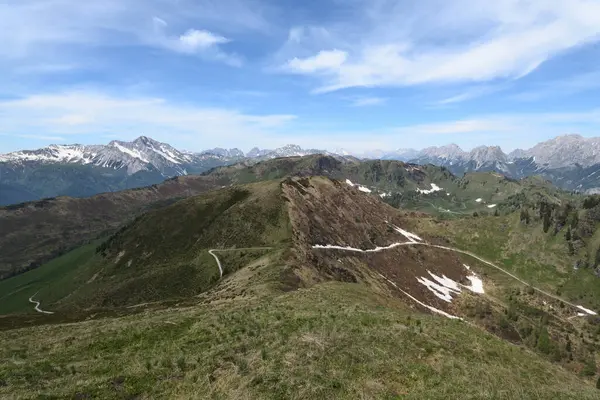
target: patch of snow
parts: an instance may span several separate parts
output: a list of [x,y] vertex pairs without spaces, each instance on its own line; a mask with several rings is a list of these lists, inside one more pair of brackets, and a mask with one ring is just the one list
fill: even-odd
[[380,196],[382,198],[390,197],[391,195],[391,193],[381,193]]
[[577,308],[581,310],[590,315],[597,315],[597,313],[591,310],[590,310],[578,305]]
[[418,193],[427,194],[433,193],[435,192],[444,190],[445,189],[441,188],[434,183],[431,183],[431,189],[421,189],[417,188],[416,190]]
[[401,234],[405,236],[408,240],[412,242],[416,242],[416,240],[421,241],[423,240],[418,236],[410,232],[404,230],[396,226],[393,226],[394,229]]
[[358,188],[361,192],[370,193],[372,192],[369,188],[359,185],[358,184]]
[[131,157],[139,159],[144,162],[148,163],[149,161],[143,157],[141,153],[138,151],[129,149],[115,142],[114,144],[113,142],[113,146],[123,153],[130,155]]
[[486,206],[489,208],[493,208],[497,206],[496,204],[491,204]]
[[474,201],[478,203],[482,202],[482,198],[478,198]]
[[401,292],[415,302],[435,313],[442,315],[448,318],[453,319],[462,320],[462,318],[455,316],[438,309],[428,305],[420,301],[403,290],[399,288],[398,287],[394,282],[388,279],[384,276],[381,274],[377,274],[395,287]]
[[476,276],[472,275],[474,276],[467,276],[466,278],[470,281],[470,285],[469,286],[465,285],[462,286],[464,287],[471,291],[475,293],[483,294],[485,293],[482,280]]
[[468,270],[472,269],[469,267],[471,266],[469,266],[465,264],[462,265]]
[[437,283],[428,279],[424,277],[421,278],[417,278],[417,281],[425,286],[437,297],[445,301],[450,303],[452,301],[453,295],[460,293],[460,289],[457,283],[450,279],[444,276],[443,277],[439,277],[429,271],[428,272],[430,275]]
[[181,163],[170,155],[163,151],[155,148],[152,148],[154,152],[155,152],[162,156],[171,162],[176,164],[180,164]]
[[443,275],[440,277],[428,271],[429,275],[435,280],[432,281],[425,277],[417,278],[418,282],[424,285],[439,298],[447,302],[451,302],[454,294],[457,294],[461,292],[460,286],[461,286],[475,293],[484,294],[483,283],[481,279],[474,275],[465,277],[470,281],[470,285],[462,285]]
[[577,315],[579,317],[580,317],[588,315],[586,313],[582,313],[578,312]]
[[406,242],[402,243],[400,242],[391,244],[387,246],[383,247],[376,247],[372,249],[363,250],[358,248],[354,248],[349,246],[325,245],[313,245],[312,248],[317,249],[333,249],[349,251],[362,253],[366,253],[379,252],[384,250],[388,250],[396,247],[401,246],[407,245],[415,243],[414,241],[409,241],[411,242]]
[[347,178],[345,182],[349,185],[352,186],[354,186],[354,184],[348,179]]
[[460,292],[460,289],[457,283],[444,275],[442,275],[442,277],[437,276],[429,271],[428,270],[429,275],[434,279],[440,283],[442,285],[455,291]]

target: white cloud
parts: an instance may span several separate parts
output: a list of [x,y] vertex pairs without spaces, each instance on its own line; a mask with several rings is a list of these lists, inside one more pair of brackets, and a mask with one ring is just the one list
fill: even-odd
[[206,56],[220,61],[232,62],[224,53],[212,51],[219,45],[225,44],[227,33],[238,33],[253,30],[265,31],[269,29],[268,18],[264,17],[269,11],[267,7],[252,0],[223,0],[216,2],[209,0],[179,0],[175,1],[153,0],[114,0],[92,1],[64,0],[20,0],[13,2],[0,2],[0,14],[2,18],[2,28],[0,32],[0,59],[28,61],[32,64],[65,64],[76,58],[82,46],[87,50],[98,50],[104,47],[135,46],[158,47],[185,54],[197,54],[203,49],[210,49]]
[[287,69],[292,72],[299,73],[312,73],[337,69],[343,65],[348,56],[346,52],[338,50],[332,50],[328,51],[320,51],[317,55],[303,59],[295,58],[287,62]]
[[202,30],[190,29],[185,34],[180,36],[179,39],[183,46],[183,49],[187,51],[193,52],[199,49],[204,49],[215,45],[229,42],[229,40],[221,36],[212,33],[207,31]]
[[232,66],[241,66],[242,62],[238,55],[225,53],[219,46],[231,42],[227,38],[206,30],[190,29],[180,36],[169,36],[167,32],[168,27],[168,23],[163,20],[155,21],[155,28],[156,36],[146,38],[148,42],[161,47],[178,53],[199,55],[205,58],[215,60],[222,61]]
[[290,72],[319,76],[323,83],[319,90],[323,92],[352,87],[397,86],[431,83],[482,82],[500,79],[514,79],[528,74],[549,59],[567,50],[600,40],[600,2],[593,0],[574,0],[567,2],[560,0],[521,1],[507,0],[474,3],[469,0],[444,1],[424,0],[408,6],[406,2],[401,3],[382,0],[375,2],[365,1],[359,16],[345,24],[338,22],[325,30],[338,34],[330,41],[337,43],[337,50],[326,49],[317,39],[308,44],[305,37],[302,42],[316,50],[316,55],[293,58],[285,65]]
[[211,144],[224,144],[250,140],[260,141],[261,139],[287,127],[296,117],[292,115],[273,114],[261,115],[247,114],[233,109],[207,108],[188,105],[174,104],[162,98],[135,98],[111,96],[99,93],[69,92],[49,95],[36,95],[20,99],[0,102],[0,131],[13,136],[22,136],[24,132],[36,132],[41,136],[52,137],[70,135],[102,135],[118,133],[121,138],[131,138],[144,134],[168,142],[185,143],[197,148],[204,148]]

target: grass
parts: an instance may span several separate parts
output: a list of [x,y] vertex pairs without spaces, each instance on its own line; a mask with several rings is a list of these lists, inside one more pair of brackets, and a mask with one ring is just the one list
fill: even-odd
[[[390,239],[385,223],[368,222],[382,220],[395,211],[345,185],[318,178],[305,178],[286,182],[266,182],[230,188],[187,199],[148,213],[123,228],[100,246],[84,248],[28,274],[0,283],[13,296],[8,303],[20,307],[27,291],[38,288],[43,308],[66,312],[37,318],[37,325],[19,329],[1,322],[19,317],[0,317],[0,325],[13,328],[0,331],[0,397],[7,398],[392,398],[509,398],[596,398],[598,393],[589,380],[574,374],[587,362],[586,374],[592,374],[598,336],[584,318],[572,324],[564,321],[569,314],[560,310],[550,313],[546,299],[498,271],[462,256],[486,281],[486,296],[463,295],[451,307],[470,322],[455,321],[416,311],[413,303],[398,293],[393,298],[384,283],[370,278],[373,272],[356,260],[321,260],[309,251],[311,243],[356,243],[359,247]],[[475,252],[541,287],[564,291],[567,298],[589,287],[591,301],[595,299],[594,280],[575,280],[559,240],[540,231],[539,226],[523,227],[515,215],[440,221],[402,213],[403,226],[433,240],[447,237],[454,246]],[[226,273],[221,280],[209,248],[234,248],[238,250],[217,253]],[[85,319],[71,324],[70,310],[90,307]],[[106,308],[130,313],[117,316],[101,312]],[[270,251],[244,248],[270,246]],[[330,278],[359,283],[331,282]]]
[[7,314],[19,312],[35,312],[32,305],[28,299],[35,294],[34,299],[42,302],[42,306],[46,305],[66,296],[77,289],[83,277],[89,275],[89,270],[80,267],[87,265],[88,261],[94,256],[96,247],[100,242],[96,242],[81,247],[49,262],[41,268],[35,269],[9,279],[0,281],[0,314]]
[[479,398],[520,399],[530,398],[593,399],[599,395],[593,385],[551,364],[527,350],[512,345],[466,324],[411,311],[399,301],[375,295],[360,285],[331,282],[303,290],[224,302],[206,297],[202,303],[192,307],[166,310],[118,318],[0,332],[3,345],[0,352],[0,398],[129,398],[315,398],[394,398],[418,399]]
[[[215,260],[207,251],[212,248],[221,249],[270,246],[275,250],[289,247],[291,243],[291,230],[282,195],[279,181],[270,181],[209,192],[205,195],[189,198],[147,213],[124,226],[107,240],[99,241],[72,251],[39,268],[0,282],[2,297],[0,314],[33,312],[33,306],[27,299],[37,292],[35,299],[42,302],[42,308],[51,311],[69,312],[94,308],[115,308],[149,302],[184,299],[211,289],[220,278]],[[225,276],[242,268],[266,251],[243,251],[217,254],[223,263]]]

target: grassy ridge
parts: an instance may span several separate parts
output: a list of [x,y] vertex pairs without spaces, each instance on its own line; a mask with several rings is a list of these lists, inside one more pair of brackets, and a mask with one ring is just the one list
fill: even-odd
[[[291,242],[291,232],[278,180],[245,186],[237,186],[186,199],[165,207],[148,212],[127,224],[106,240],[82,247],[66,254],[39,268],[0,282],[2,297],[0,314],[33,312],[33,306],[27,299],[37,292],[35,299],[41,301],[45,310],[67,312],[91,308],[112,308],[148,302],[187,298],[203,292],[214,286],[220,277],[215,259],[208,253],[209,249],[237,248],[269,246],[275,249],[288,247]],[[245,251],[233,254],[219,253],[226,275],[236,271],[265,252]]]
[[528,398],[595,399],[599,393],[590,384],[532,354],[463,323],[409,311],[401,302],[377,296],[358,284],[327,283],[305,290],[252,300],[240,298],[228,303],[209,298],[196,307],[169,310],[114,319],[0,332],[3,345],[0,352],[0,397],[38,398],[42,396],[93,398],[191,398],[389,398],[423,399],[476,398],[520,399]]

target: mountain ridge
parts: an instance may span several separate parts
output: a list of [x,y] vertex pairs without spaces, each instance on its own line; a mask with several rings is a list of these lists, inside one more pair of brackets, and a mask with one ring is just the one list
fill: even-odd
[[538,174],[564,189],[593,193],[600,191],[600,138],[584,138],[579,135],[563,135],[537,145],[527,150],[517,149],[506,155],[499,146],[478,146],[469,151],[465,151],[455,144],[427,148],[419,151],[412,149],[400,149],[392,151],[371,151],[360,156],[342,149],[331,152],[319,149],[307,149],[291,144],[275,149],[262,149],[255,147],[245,153],[237,148],[214,148],[198,152],[180,151],[167,144],[142,135],[131,142],[114,140],[105,145],[53,145],[37,150],[26,150],[0,155],[0,206],[62,195],[85,197],[99,193],[114,191],[156,184],[171,177],[202,173],[213,168],[242,162],[248,165],[270,159],[322,154],[345,160],[372,159],[397,160],[421,165],[431,164],[448,168],[453,174],[460,176],[467,172],[494,171],[515,179],[519,179]]

